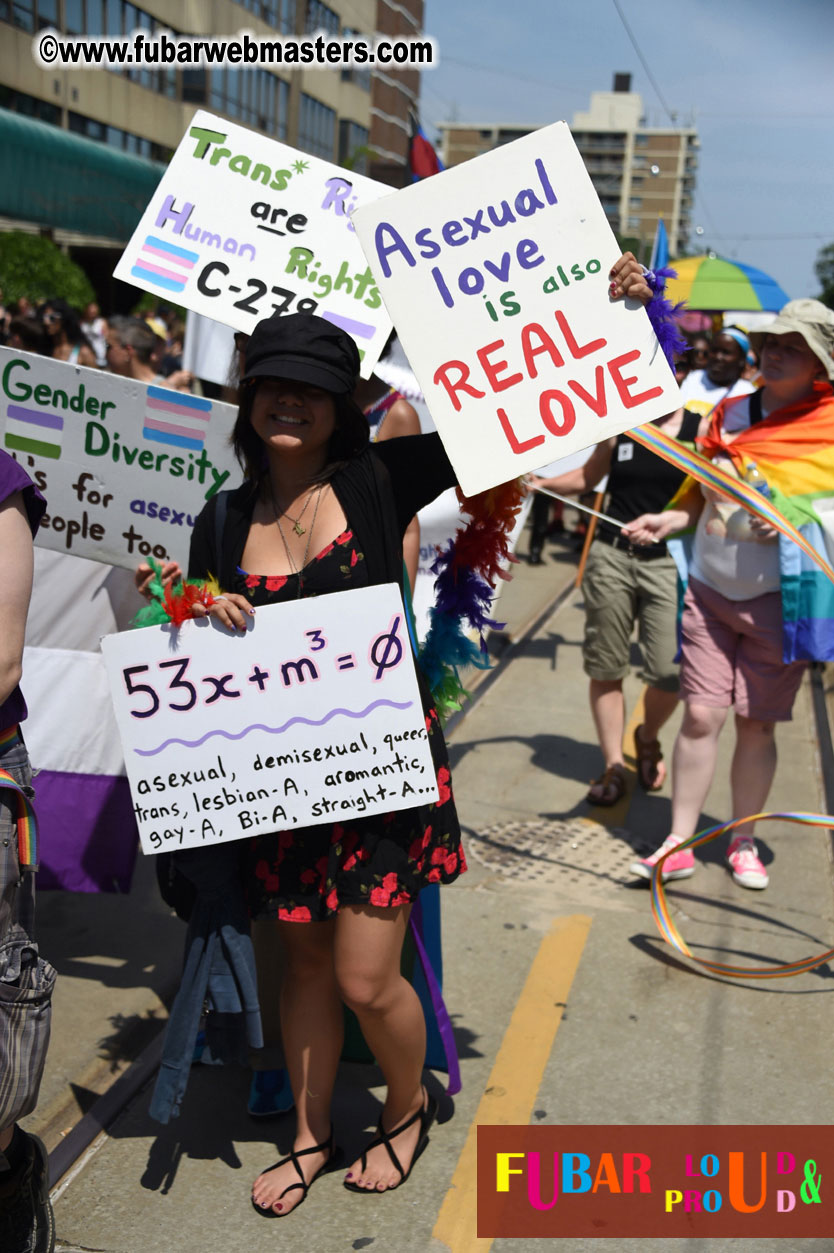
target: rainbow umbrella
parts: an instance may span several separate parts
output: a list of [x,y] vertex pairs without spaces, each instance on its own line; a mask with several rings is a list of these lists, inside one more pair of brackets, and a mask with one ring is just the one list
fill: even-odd
[[679,276],[666,282],[666,297],[674,302],[683,301],[689,309],[718,311],[727,310],[777,312],[788,302],[789,296],[773,279],[761,270],[712,254],[693,257],[684,257],[669,263]]

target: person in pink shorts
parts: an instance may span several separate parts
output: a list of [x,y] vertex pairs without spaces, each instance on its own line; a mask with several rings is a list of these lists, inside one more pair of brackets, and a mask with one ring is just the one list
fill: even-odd
[[[832,660],[834,645],[822,619],[814,620],[811,606],[799,626],[795,622],[798,580],[786,573],[798,548],[764,521],[707,488],[695,489],[663,513],[643,515],[622,529],[636,543],[651,543],[695,526],[682,622],[681,695],[686,707],[673,755],[672,831],[654,854],[632,864],[632,873],[648,879],[661,856],[695,833],[717,764],[719,736],[731,707],[735,714],[736,743],[731,765],[733,819],[764,812],[776,765],[775,723],[788,720],[808,660]],[[727,470],[777,495],[780,509],[792,506],[777,478],[777,468],[791,460],[813,468],[815,491],[834,493],[834,476],[822,452],[834,442],[834,313],[816,300],[791,301],[764,331],[750,336],[761,356],[762,390],[723,402],[716,410],[704,441],[704,453]],[[736,828],[726,856],[735,882],[746,888],[765,889],[769,880],[753,838],[753,822]],[[663,881],[691,877],[696,867],[691,849],[669,855],[662,869]],[[774,483],[767,484],[756,464],[756,456],[773,468]]]

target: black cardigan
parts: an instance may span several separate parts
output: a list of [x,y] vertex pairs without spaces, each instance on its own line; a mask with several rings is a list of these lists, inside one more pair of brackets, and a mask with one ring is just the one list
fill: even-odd
[[[413,515],[447,489],[456,485],[456,477],[437,433],[409,436],[373,444],[334,474],[331,484],[364,556],[371,585],[394,581],[402,588],[402,537]],[[244,550],[257,497],[249,481],[240,487],[213,497],[199,514],[192,533],[188,574],[191,579],[203,579],[214,573],[222,587],[231,589]],[[222,494],[227,499],[220,554],[217,550],[216,521],[217,501]]]

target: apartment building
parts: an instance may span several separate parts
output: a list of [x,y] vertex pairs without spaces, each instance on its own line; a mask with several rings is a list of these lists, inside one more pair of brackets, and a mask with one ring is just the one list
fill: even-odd
[[[630,240],[645,257],[650,250],[659,215],[663,217],[673,255],[685,252],[692,225],[692,212],[700,143],[695,126],[647,126],[641,96],[630,90],[631,75],[616,74],[612,92],[592,92],[589,111],[575,113],[571,125],[572,133],[613,230],[622,241]],[[448,167],[510,142],[538,128],[501,123],[482,125],[467,123],[441,123],[442,137],[442,159]]]

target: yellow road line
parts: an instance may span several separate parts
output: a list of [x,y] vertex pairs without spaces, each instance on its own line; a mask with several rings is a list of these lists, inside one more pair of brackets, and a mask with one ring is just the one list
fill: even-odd
[[578,914],[556,919],[539,948],[513,1012],[439,1214],[433,1235],[454,1253],[487,1253],[493,1240],[476,1238],[477,1165],[476,1140],[478,1124],[507,1125],[528,1124],[591,925],[591,917]]
[[637,727],[645,721],[645,705],[644,701],[645,687],[643,687],[624,729],[623,744],[623,753],[626,763],[636,771],[637,762],[634,744],[634,738]]

